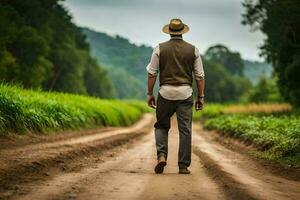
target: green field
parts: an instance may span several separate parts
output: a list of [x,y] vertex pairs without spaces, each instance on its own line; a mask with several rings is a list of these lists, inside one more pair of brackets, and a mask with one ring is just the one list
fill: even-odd
[[106,126],[122,126],[129,125],[136,121],[141,117],[142,113],[150,111],[146,104],[146,103],[134,100],[121,101],[117,100],[104,100],[97,98],[71,94],[26,90],[16,86],[0,85],[0,134],[4,134],[15,133],[22,134],[30,132],[48,133],[60,130],[65,130]]
[[202,119],[205,128],[209,130],[215,130],[227,136],[237,138],[247,143],[255,146],[258,150],[255,154],[260,157],[285,163],[298,166],[300,165],[300,115],[294,111],[293,112],[288,104],[268,104],[258,105],[254,104],[252,105],[229,105],[225,106],[219,105],[208,105],[203,112],[195,115],[193,119]]

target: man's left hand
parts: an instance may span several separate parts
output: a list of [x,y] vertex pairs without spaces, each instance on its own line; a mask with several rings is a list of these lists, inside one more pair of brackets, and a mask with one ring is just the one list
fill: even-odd
[[195,103],[195,107],[196,111],[202,110],[204,105],[204,98],[202,98],[198,97]]

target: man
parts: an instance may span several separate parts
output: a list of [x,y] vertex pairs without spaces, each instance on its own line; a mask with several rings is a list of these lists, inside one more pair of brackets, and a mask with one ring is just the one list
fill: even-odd
[[[197,111],[203,109],[204,99],[204,72],[200,55],[198,49],[192,45],[186,42],[182,38],[182,34],[183,34],[189,31],[189,27],[179,19],[172,19],[169,24],[165,25],[162,30],[171,36],[170,40],[160,44],[154,48],[150,63],[147,67],[148,75],[148,88],[147,97],[148,105],[154,108],[156,107],[156,113],[157,121],[154,126],[155,128],[155,136],[157,152],[157,164],[154,171],[159,174],[162,173],[167,163],[168,149],[168,132],[170,128],[170,119],[173,114],[176,113],[180,139],[179,143],[178,164],[180,174],[189,174],[190,172],[188,168],[191,162],[191,132],[192,124],[193,90],[192,91],[193,73],[197,84],[198,94],[195,106]],[[155,98],[153,95],[153,90],[158,73],[159,77],[160,87],[156,105]]]

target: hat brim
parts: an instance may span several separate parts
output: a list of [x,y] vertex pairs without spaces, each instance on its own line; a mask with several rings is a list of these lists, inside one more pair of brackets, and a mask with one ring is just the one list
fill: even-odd
[[166,25],[162,28],[162,31],[167,34],[176,35],[181,35],[188,32],[189,30],[189,29],[188,25],[184,24],[183,23],[184,27],[181,31],[171,31],[169,28],[169,24],[168,24]]

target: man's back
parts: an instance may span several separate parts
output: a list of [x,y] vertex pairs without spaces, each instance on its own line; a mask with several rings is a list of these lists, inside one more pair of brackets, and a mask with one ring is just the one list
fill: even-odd
[[160,80],[160,85],[192,85],[193,78],[192,73],[194,68],[195,54],[195,47],[187,42],[186,42],[180,38],[173,37],[168,41],[160,44],[159,47],[160,52],[159,56],[160,56],[159,62]]

